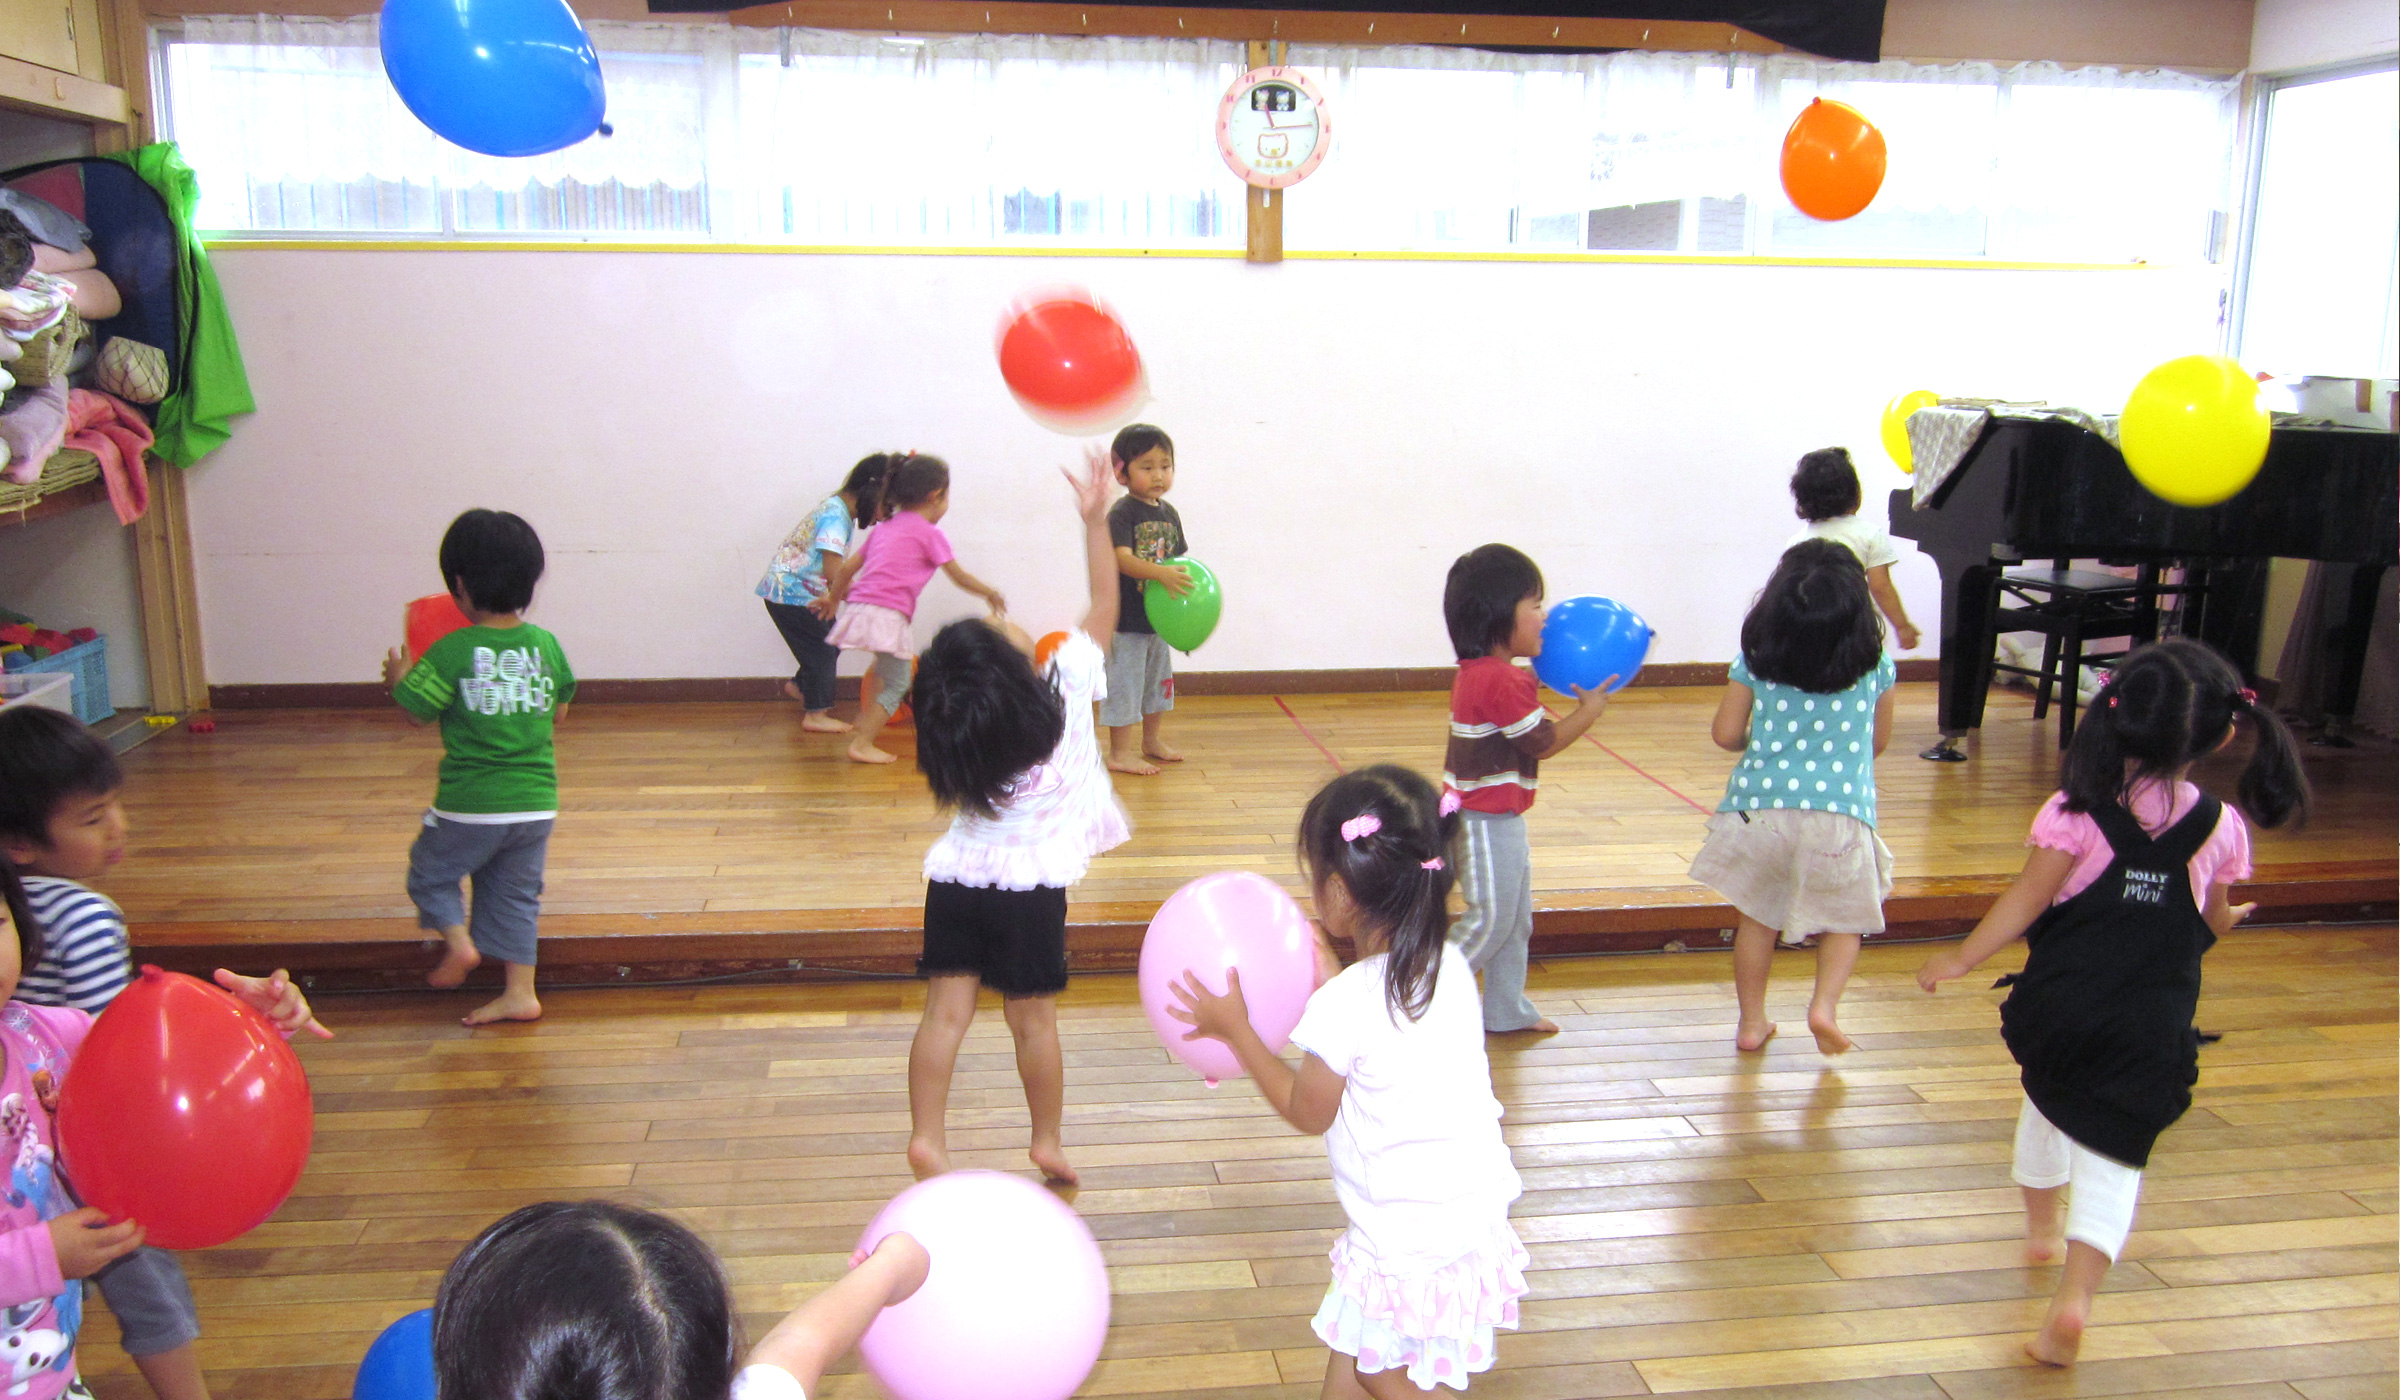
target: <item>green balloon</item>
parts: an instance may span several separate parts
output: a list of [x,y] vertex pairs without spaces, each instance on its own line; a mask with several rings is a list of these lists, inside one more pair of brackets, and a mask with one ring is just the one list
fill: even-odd
[[1217,625],[1222,609],[1222,593],[1216,576],[1204,565],[1188,556],[1165,560],[1165,566],[1187,569],[1193,585],[1182,597],[1174,597],[1160,581],[1147,581],[1143,587],[1144,609],[1155,633],[1177,650],[1189,653],[1206,641]]

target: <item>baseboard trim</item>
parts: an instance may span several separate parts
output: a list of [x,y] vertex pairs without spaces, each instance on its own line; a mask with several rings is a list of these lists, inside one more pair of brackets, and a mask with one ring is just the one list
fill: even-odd
[[[1191,696],[1350,693],[1441,692],[1449,689],[1456,667],[1442,667],[1203,671],[1187,672],[1176,677],[1177,692]],[[576,701],[586,704],[756,702],[783,699],[783,677],[583,679],[577,683]],[[211,685],[211,707],[226,710],[314,709],[374,709],[391,705],[389,688],[373,682]],[[1629,685],[1634,688],[1724,685],[1729,669],[1725,663],[1663,663],[1645,667]],[[1910,659],[1897,662],[1900,681],[1927,682],[1938,680],[1938,660]],[[837,683],[837,703],[856,703],[858,678],[844,678]]]

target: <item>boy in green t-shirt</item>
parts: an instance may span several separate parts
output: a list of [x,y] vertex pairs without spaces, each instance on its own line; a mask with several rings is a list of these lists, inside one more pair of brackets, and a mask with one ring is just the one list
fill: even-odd
[[[572,698],[575,680],[556,638],[521,618],[546,565],[542,545],[530,525],[514,514],[475,508],[459,516],[447,530],[439,550],[440,570],[469,625],[432,643],[412,667],[397,648],[384,661],[384,677],[412,724],[439,723],[445,750],[434,801],[411,850],[408,888],[423,928],[440,932],[448,947],[427,981],[436,988],[454,988],[489,955],[506,963],[503,995],[464,1017],[464,1025],[538,1018],[542,1011],[534,990],[538,917],[546,848],[558,806],[553,728]],[[460,890],[465,879],[474,882],[471,920]]]

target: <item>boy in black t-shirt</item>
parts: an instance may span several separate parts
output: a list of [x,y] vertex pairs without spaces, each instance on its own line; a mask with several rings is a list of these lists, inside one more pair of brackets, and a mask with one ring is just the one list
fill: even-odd
[[[1136,423],[1119,431],[1110,447],[1118,479],[1131,493],[1110,508],[1109,526],[1120,575],[1120,610],[1107,665],[1107,694],[1100,707],[1100,722],[1110,730],[1105,764],[1114,771],[1154,776],[1159,762],[1179,762],[1183,756],[1165,744],[1160,732],[1163,714],[1174,706],[1170,649],[1153,629],[1143,604],[1142,583],[1153,580],[1179,598],[1192,588],[1189,571],[1163,562],[1189,553],[1178,512],[1162,499],[1174,484],[1174,446],[1163,429]],[[1138,750],[1133,731],[1140,729]]]

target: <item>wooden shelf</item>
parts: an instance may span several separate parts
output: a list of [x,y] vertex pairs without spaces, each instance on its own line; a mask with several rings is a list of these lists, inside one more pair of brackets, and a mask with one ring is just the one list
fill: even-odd
[[123,88],[0,54],[0,105],[21,111],[97,125],[126,126],[132,119],[131,105]]
[[105,479],[95,479],[44,496],[22,509],[0,510],[0,527],[19,526],[95,504],[105,503],[109,499]]

